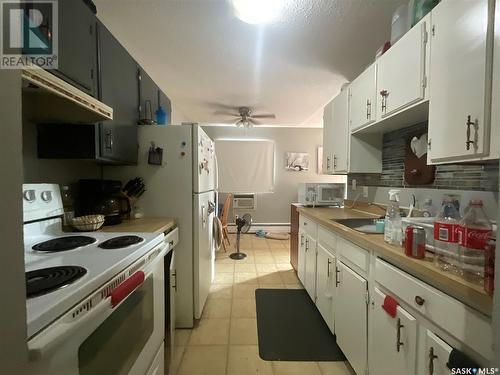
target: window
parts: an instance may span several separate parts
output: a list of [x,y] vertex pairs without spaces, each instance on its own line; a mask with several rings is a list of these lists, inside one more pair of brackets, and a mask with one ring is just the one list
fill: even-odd
[[219,192],[236,193],[268,193],[273,191],[274,187],[274,142],[267,140],[233,140],[224,139],[215,141],[216,152],[218,164],[219,186]]

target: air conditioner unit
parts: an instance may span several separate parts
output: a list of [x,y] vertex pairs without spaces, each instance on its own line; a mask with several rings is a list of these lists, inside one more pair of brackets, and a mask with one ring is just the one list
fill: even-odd
[[234,195],[233,200],[233,208],[236,209],[242,209],[251,210],[255,209],[255,198],[254,194],[243,194],[239,195]]

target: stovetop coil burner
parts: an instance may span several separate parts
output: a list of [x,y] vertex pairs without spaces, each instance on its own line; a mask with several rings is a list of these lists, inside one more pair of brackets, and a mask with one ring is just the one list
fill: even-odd
[[45,268],[26,272],[25,276],[26,280],[26,294],[27,298],[30,298],[46,294],[68,285],[83,277],[88,272],[85,268],[77,266],[60,266],[56,267]]
[[123,236],[115,237],[105,241],[97,246],[103,249],[117,249],[127,247],[141,242],[144,240],[142,237],[131,235],[125,235]]
[[33,250],[47,252],[57,252],[71,250],[94,243],[97,241],[95,238],[87,236],[67,236],[63,237],[56,238],[37,244],[32,247]]

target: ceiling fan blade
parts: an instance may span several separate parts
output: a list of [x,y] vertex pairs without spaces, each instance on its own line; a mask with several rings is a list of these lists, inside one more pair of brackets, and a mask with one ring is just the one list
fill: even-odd
[[223,110],[216,110],[214,113],[214,115],[231,116],[237,118],[241,116],[237,113]]
[[274,114],[259,114],[253,115],[252,113],[251,117],[254,118],[266,118],[275,119],[276,117],[276,115]]
[[253,118],[248,118],[248,121],[253,124],[256,125],[262,125],[262,122],[258,121]]

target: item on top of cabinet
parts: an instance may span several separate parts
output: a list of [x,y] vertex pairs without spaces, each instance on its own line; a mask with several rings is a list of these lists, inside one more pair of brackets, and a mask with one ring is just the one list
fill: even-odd
[[104,215],[88,215],[84,216],[76,217],[72,219],[71,224],[76,230],[81,231],[95,231],[102,227],[105,221]]
[[464,216],[460,221],[458,229],[458,247],[461,271],[464,277],[471,281],[482,283],[484,275],[485,259],[485,253],[488,243],[492,236],[492,225],[485,212],[483,206],[482,200],[471,200],[468,207],[465,210]]
[[385,52],[389,50],[391,46],[391,42],[390,41],[386,41],[377,51],[375,57],[375,59],[377,59],[382,56]]
[[405,234],[405,255],[412,258],[421,259],[425,259],[426,245],[426,233],[424,228],[418,226],[410,225],[406,227]]
[[409,31],[410,27],[410,16],[409,11],[408,4],[402,4],[397,8],[393,14],[392,18],[391,27],[391,45],[394,45],[405,33]]
[[489,294],[487,295],[493,296],[494,291],[494,287],[495,281],[494,282],[495,272],[495,259],[496,243],[496,239],[492,238],[488,243],[485,250],[485,257],[484,280],[484,290]]
[[435,217],[436,214],[436,210],[433,204],[432,203],[432,198],[426,198],[422,209],[422,213],[423,217]]
[[162,106],[160,105],[155,113],[156,117],[156,121],[158,125],[166,125],[167,123],[167,114]]
[[63,220],[63,228],[68,229],[71,227],[73,218],[75,217],[74,202],[73,196],[70,188],[67,184],[61,187],[61,196],[63,204],[64,213]]
[[155,146],[154,142],[151,142],[151,146],[149,150],[148,159],[148,164],[155,165],[162,165],[163,153],[163,149],[159,147],[155,147]]
[[456,205],[455,199],[448,195],[443,198],[441,211],[434,223],[434,240],[435,264],[443,270],[455,272],[460,274],[460,265],[458,251],[458,236],[459,222],[461,217]]
[[393,245],[400,246],[402,245],[402,224],[401,217],[399,209],[399,190],[391,189],[389,192],[389,199],[390,201],[386,212],[385,221],[384,240],[389,243]]
[[140,119],[138,125],[156,125],[156,121],[153,120],[152,115],[152,105],[150,100],[146,100],[145,103],[145,111],[146,117]]
[[409,9],[410,27],[412,27],[415,25],[438,4],[440,0],[412,0]]

